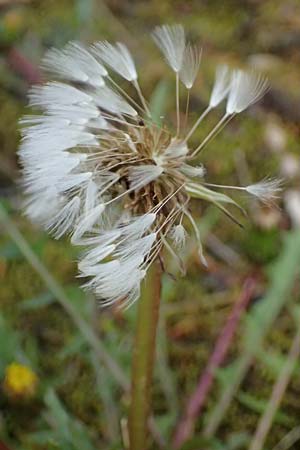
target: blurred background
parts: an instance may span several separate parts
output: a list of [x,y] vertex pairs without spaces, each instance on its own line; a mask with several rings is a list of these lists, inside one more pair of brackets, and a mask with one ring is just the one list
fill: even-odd
[[[158,24],[182,22],[191,39],[203,46],[201,70],[191,98],[191,112],[196,117],[203,110],[209,97],[216,65],[221,63],[259,70],[270,79],[270,89],[261,102],[239,116],[209,145],[201,160],[207,169],[207,180],[223,184],[249,184],[267,176],[283,177],[285,181],[282,198],[271,208],[247,201],[249,217],[243,220],[244,229],[239,228],[214,208],[195,201],[193,208],[209,265],[208,269],[201,266],[191,242],[186,251],[187,276],[174,279],[165,273],[155,372],[153,412],[155,419],[151,426],[153,449],[228,450],[240,449],[265,450],[300,449],[300,286],[299,282],[300,246],[300,6],[299,0],[226,0],[151,0],[147,1],[107,0],[0,0],[0,348],[0,450],[64,449],[62,450],[127,449],[128,388],[136,305],[125,311],[103,311],[81,290],[76,274],[77,249],[64,240],[56,241],[27,221],[21,212],[22,194],[17,156],[19,137],[18,120],[26,111],[26,94],[30,85],[41,81],[39,63],[46,49],[52,46],[61,47],[70,39],[88,43],[103,39],[124,41],[134,54],[144,92],[157,115],[174,114],[174,79],[148,34]],[[194,136],[195,143],[211,128],[217,116],[217,111]],[[188,431],[183,439],[182,429],[186,424]],[[193,406],[185,413],[188,400]]]

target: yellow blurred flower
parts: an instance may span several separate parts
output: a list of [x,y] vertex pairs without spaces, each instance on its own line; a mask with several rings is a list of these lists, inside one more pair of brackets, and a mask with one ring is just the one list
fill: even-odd
[[24,23],[24,15],[22,11],[20,10],[9,10],[3,17],[3,21],[5,28],[9,31],[18,31],[23,27]]
[[13,397],[21,397],[25,398],[30,397],[35,394],[38,378],[36,374],[28,367],[18,363],[13,362],[7,367],[5,371],[5,375],[3,387],[7,394]]

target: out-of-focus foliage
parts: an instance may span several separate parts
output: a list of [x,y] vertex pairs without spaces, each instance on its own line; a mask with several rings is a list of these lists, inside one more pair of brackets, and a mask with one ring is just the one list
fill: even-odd
[[[124,40],[136,56],[142,84],[157,121],[173,109],[174,79],[151,42],[149,31],[159,23],[182,22],[192,39],[204,46],[199,78],[191,96],[191,112],[196,119],[207,101],[216,63],[224,62],[237,66],[251,66],[269,76],[271,88],[261,103],[235,119],[212,143],[213,159],[208,147],[202,155],[209,177],[222,183],[245,184],[256,181],[267,175],[280,175],[285,178],[285,191],[300,190],[300,65],[299,48],[300,6],[297,0],[198,1],[194,0],[109,1],[85,0],[0,1],[0,188],[1,204],[37,258],[37,263],[59,283],[73,308],[71,313],[58,298],[56,289],[35,270],[30,255],[25,252],[12,227],[0,239],[0,439],[13,449],[40,450],[48,449],[81,450],[104,448],[119,450],[125,446],[132,336],[135,320],[135,306],[125,312],[100,310],[80,288],[76,273],[77,252],[66,241],[55,241],[27,222],[20,211],[22,194],[18,180],[19,174],[16,153],[19,137],[17,122],[26,109],[26,92],[31,83],[40,79],[38,64],[47,47],[64,45],[70,39],[88,42],[104,39]],[[159,332],[153,406],[156,426],[166,440],[170,441],[188,396],[192,394],[212,352],[217,338],[240,292],[245,277],[250,274],[257,278],[256,293],[236,330],[229,352],[216,373],[216,379],[206,399],[205,407],[184,449],[231,450],[248,448],[259,419],[265,410],[272,388],[283,368],[299,324],[299,284],[300,250],[297,203],[289,204],[285,193],[277,208],[265,208],[253,201],[242,231],[216,210],[195,204],[193,213],[202,236],[209,266],[207,270],[201,266],[192,244],[186,249],[187,277],[175,280],[165,273],[163,283],[163,299]],[[264,448],[270,450],[297,425],[300,411],[299,363],[296,365]],[[26,398],[9,396],[5,388],[5,372],[14,363],[29,367],[39,380],[33,395]],[[101,359],[87,334],[78,328],[78,316],[101,342]],[[212,128],[217,115],[211,115],[195,135],[194,144]],[[6,216],[1,215],[1,229]],[[298,450],[297,442],[289,447]]]

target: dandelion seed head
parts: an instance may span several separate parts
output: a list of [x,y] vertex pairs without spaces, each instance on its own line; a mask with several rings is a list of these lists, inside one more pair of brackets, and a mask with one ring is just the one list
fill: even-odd
[[[198,158],[198,148],[192,148],[191,137],[209,110],[216,107],[228,96],[227,113],[237,113],[261,97],[266,85],[263,78],[239,71],[230,72],[225,66],[218,69],[208,108],[193,125],[189,123],[189,102],[185,108],[186,120],[180,123],[179,78],[189,94],[199,70],[201,51],[187,40],[182,25],[164,26],[154,29],[153,37],[171,68],[176,72],[176,127],[169,119],[158,125],[152,117],[149,105],[138,83],[138,74],[134,60],[128,48],[122,43],[97,42],[89,48],[71,41],[63,50],[50,49],[41,64],[53,80],[32,88],[29,95],[30,106],[40,110],[40,114],[27,116],[22,119],[22,139],[19,154],[23,170],[23,181],[26,194],[25,211],[31,220],[43,226],[56,238],[69,234],[72,244],[85,247],[78,264],[80,278],[86,278],[84,287],[93,291],[103,305],[119,304],[128,306],[139,298],[141,284],[149,267],[166,247],[179,262],[184,273],[180,256],[187,236],[184,222],[189,224],[196,239],[201,261],[206,264],[198,227],[189,210],[189,204],[192,197],[211,202],[235,220],[233,214],[226,208],[238,206],[232,199],[205,186],[205,170]],[[273,179],[244,188],[250,193],[261,198],[272,197],[278,190],[278,185]],[[222,124],[222,119],[202,143],[206,146]],[[114,73],[124,79],[122,86],[114,78]],[[127,93],[126,86],[129,82],[135,95]]]

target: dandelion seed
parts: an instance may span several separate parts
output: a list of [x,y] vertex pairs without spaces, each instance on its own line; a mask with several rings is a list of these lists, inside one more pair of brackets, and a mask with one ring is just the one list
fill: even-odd
[[183,26],[178,24],[172,26],[164,25],[160,27],[155,28],[152,34],[153,39],[164,55],[168,63],[175,72],[179,72],[182,67],[184,56],[186,43],[185,40],[185,32]]
[[201,55],[202,51],[196,46],[194,46],[188,43],[184,51],[182,64],[181,68],[179,72],[179,76],[182,82],[186,87],[187,89],[191,89],[194,83],[198,73],[200,65],[201,59]]
[[252,104],[259,100],[265,93],[268,88],[267,80],[263,77],[254,73],[247,73],[241,70],[235,70],[232,75],[231,82],[226,111],[229,114],[240,113]]
[[187,234],[185,229],[182,224],[178,224],[173,227],[170,232],[170,237],[172,240],[175,247],[175,248],[180,249],[182,249],[185,245],[186,240],[186,236]]
[[137,190],[145,186],[153,181],[159,177],[163,173],[163,168],[156,165],[143,165],[139,166],[130,168],[128,179],[130,184],[130,189]]
[[263,202],[267,203],[278,198],[278,194],[282,189],[282,180],[278,179],[266,179],[256,183],[245,187],[245,190],[252,195],[256,197]]
[[123,115],[123,114],[136,117],[137,113],[133,107],[129,105],[127,101],[118,94],[111,89],[107,87],[103,87],[96,91],[93,95],[93,99],[96,105],[112,114]]
[[225,99],[229,92],[230,88],[230,71],[228,67],[224,65],[222,65],[217,68],[216,72],[215,81],[211,94],[209,105],[211,108],[215,108],[217,106]]
[[71,42],[62,50],[52,49],[47,52],[42,63],[42,67],[51,74],[58,76],[58,78],[64,79],[70,81],[81,82],[89,84],[94,87],[99,87],[104,86],[105,82],[103,78],[107,76],[107,72],[103,65],[98,62],[81,44],[75,42]]
[[187,164],[183,164],[180,170],[181,170],[182,173],[191,178],[200,177],[198,178],[203,178],[206,172],[206,171],[203,165],[197,166],[191,166]]
[[112,69],[121,76],[129,81],[133,81],[137,79],[137,74],[135,66],[134,61],[129,51],[125,45],[119,42],[114,45],[106,41],[104,42],[98,42],[92,47],[94,52],[106,65]]
[[[218,68],[209,104],[187,133],[186,129],[189,117],[189,96],[199,69],[201,53],[197,46],[186,41],[182,25],[164,26],[154,29],[153,37],[168,63],[176,74],[175,90],[177,123],[174,128],[164,123],[160,128],[152,119],[147,102],[138,83],[138,74],[133,58],[123,43],[98,42],[88,49],[73,41],[61,50],[50,49],[43,61],[43,66],[56,80],[31,89],[29,96],[31,106],[40,110],[40,115],[23,117],[22,122],[22,140],[19,153],[23,170],[24,188],[26,193],[25,210],[28,217],[48,230],[57,238],[70,234],[72,244],[86,247],[78,264],[80,276],[88,278],[84,286],[94,292],[103,305],[119,304],[128,306],[139,298],[140,285],[153,261],[166,249],[175,258],[184,273],[181,253],[187,237],[185,221],[196,239],[201,262],[206,265],[198,227],[189,210],[189,203],[193,197],[213,203],[236,223],[240,223],[228,208],[239,206],[234,200],[213,188],[243,190],[264,201],[274,199],[280,188],[280,181],[270,179],[245,187],[220,186],[206,183],[204,166],[194,159],[202,148],[210,142],[232,116],[258,100],[266,90],[265,78],[238,70],[231,73],[225,65]],[[194,149],[189,143],[191,136],[211,109],[216,107],[228,96],[226,113],[207,136]],[[111,76],[111,70],[134,85],[136,97],[132,98]],[[180,127],[180,110],[179,79],[186,89],[185,125]]]

